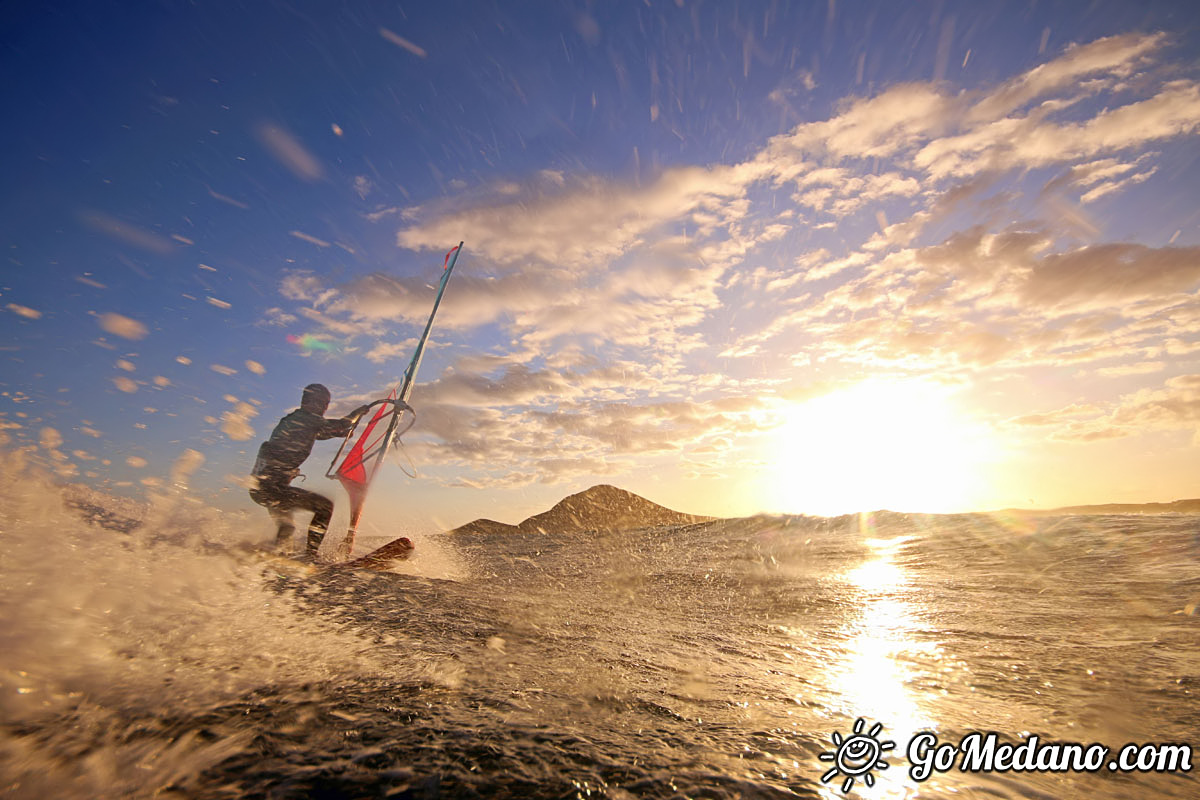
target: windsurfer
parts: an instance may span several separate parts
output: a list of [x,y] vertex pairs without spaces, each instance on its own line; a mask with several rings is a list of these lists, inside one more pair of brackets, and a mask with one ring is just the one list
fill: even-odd
[[325,496],[289,485],[298,476],[301,464],[308,458],[316,441],[346,436],[353,428],[358,418],[368,410],[366,404],[342,419],[328,419],[323,416],[331,400],[329,389],[320,384],[311,384],[303,390],[301,406],[281,419],[267,440],[260,447],[252,473],[253,485],[249,493],[254,502],[267,508],[277,525],[276,550],[290,551],[294,528],[292,510],[297,508],[312,511],[314,515],[308,529],[306,551],[308,557],[315,559],[332,517],[334,503]]

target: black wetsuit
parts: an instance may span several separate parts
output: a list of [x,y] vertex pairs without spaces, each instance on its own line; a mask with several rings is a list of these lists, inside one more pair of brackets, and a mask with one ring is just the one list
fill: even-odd
[[287,547],[294,531],[290,512],[297,508],[313,511],[314,515],[308,531],[307,553],[314,557],[327,531],[333,510],[333,502],[320,494],[288,485],[299,473],[301,464],[308,458],[316,441],[345,436],[352,430],[358,412],[346,418],[329,419],[301,407],[281,419],[266,442],[260,446],[252,474],[257,484],[248,492],[255,502],[267,508],[278,524],[277,547]]

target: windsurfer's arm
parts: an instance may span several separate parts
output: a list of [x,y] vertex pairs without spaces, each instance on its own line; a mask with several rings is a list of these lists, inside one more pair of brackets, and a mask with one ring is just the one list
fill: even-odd
[[368,406],[363,406],[343,418],[328,419],[324,420],[316,438],[324,440],[325,439],[344,437],[352,431],[357,421],[366,410]]

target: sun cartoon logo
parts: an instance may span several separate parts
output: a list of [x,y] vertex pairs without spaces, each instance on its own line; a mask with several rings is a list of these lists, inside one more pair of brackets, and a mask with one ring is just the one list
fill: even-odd
[[875,737],[884,729],[882,723],[877,723],[864,735],[865,720],[859,717],[854,723],[852,735],[844,739],[837,731],[832,734],[832,740],[837,750],[820,753],[819,759],[823,761],[833,761],[835,765],[820,778],[822,783],[826,783],[841,773],[846,776],[841,788],[843,793],[849,792],[854,786],[855,778],[861,776],[868,787],[874,786],[873,769],[887,769],[889,764],[881,758],[884,751],[893,749],[896,744],[892,741],[881,741]]

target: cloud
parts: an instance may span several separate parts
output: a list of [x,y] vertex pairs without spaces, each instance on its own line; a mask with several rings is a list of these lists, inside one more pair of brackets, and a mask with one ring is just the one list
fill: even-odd
[[1166,43],[1165,33],[1148,34],[1126,34],[1104,38],[1087,44],[1070,46],[1062,56],[1050,62],[1038,66],[1000,86],[975,105],[968,114],[968,121],[991,121],[1002,117],[1040,98],[1064,89],[1073,89],[1087,76],[1106,74],[1118,77],[1128,77],[1138,66],[1148,62],[1151,55]]
[[43,313],[29,307],[13,303],[9,303],[6,307],[9,311],[27,319],[40,319]]
[[270,155],[300,179],[310,182],[321,180],[324,176],[324,169],[319,160],[290,132],[277,124],[264,122],[257,125],[254,130],[255,136]]
[[258,324],[269,326],[276,326],[280,327],[290,325],[298,321],[298,317],[278,307],[268,308],[264,313],[266,317]]
[[[890,168],[862,174],[839,164],[886,157],[935,178],[1063,161],[1190,132],[1200,118],[1195,102],[1197,87],[1184,81],[1169,82],[1154,98],[1110,108],[1080,123],[1053,124],[1047,118],[1071,104],[1046,103],[1018,116],[1007,116],[1061,92],[1076,93],[1083,78],[1095,81],[1084,94],[1111,88],[1104,80],[1128,77],[1161,50],[1166,38],[1158,34],[1115,37],[1068,49],[1063,55],[991,90],[949,96],[940,86],[913,83],[890,87],[873,98],[848,100],[831,119],[799,125],[738,165],[671,167],[643,186],[630,185],[589,176],[568,176],[497,188],[492,196],[463,209],[461,200],[406,209],[397,242],[409,249],[437,249],[469,232],[470,248],[505,272],[520,268],[524,285],[508,293],[501,284],[486,287],[486,298],[463,298],[479,325],[498,320],[507,309],[520,334],[544,342],[572,333],[595,336],[630,331],[646,336],[652,315],[670,314],[682,321],[676,331],[696,325],[718,304],[698,289],[674,304],[644,303],[645,296],[614,295],[615,281],[603,287],[588,277],[688,231],[693,254],[715,268],[707,275],[715,281],[757,247],[789,233],[790,224],[752,224],[752,186],[794,184],[793,202],[840,218],[889,199],[916,197],[925,191],[919,176]],[[869,253],[910,244],[925,228],[977,194],[985,185],[975,180],[933,199],[932,206],[886,228],[859,252],[832,258],[806,272],[809,280],[826,279],[873,261]],[[358,285],[355,300],[366,314],[416,316],[411,292],[376,279],[376,286]],[[1132,176],[1091,186],[1088,202],[1153,175],[1150,167]],[[601,319],[583,312],[584,308],[604,307]],[[784,280],[773,287],[779,291],[795,285]]]
[[324,282],[312,272],[302,271],[288,272],[281,281],[280,290],[285,299],[307,302],[317,305],[325,303],[336,294],[325,287]]
[[1142,154],[1135,159],[1127,161],[1116,158],[1104,158],[1073,165],[1060,175],[1047,183],[1043,190],[1043,195],[1060,191],[1068,187],[1090,187],[1100,183],[1112,183],[1140,167],[1144,162],[1158,153],[1152,152]]
[[329,330],[342,336],[351,337],[359,335],[376,335],[381,332],[381,325],[376,321],[361,318],[346,320],[342,320],[313,308],[302,308],[298,310],[300,315],[323,326]]
[[[1114,80],[1127,78],[1156,57],[1168,40],[1163,34],[1127,34],[1069,48],[1063,55],[990,90],[951,94],[936,84],[912,83],[891,86],[873,97],[846,100],[831,119],[798,125],[792,132],[776,137],[753,160],[777,181],[797,180],[799,202],[821,209],[831,202],[837,185],[820,177],[840,171],[827,163],[861,163],[867,159],[886,159],[924,172],[933,179],[969,177],[987,171],[1002,171],[1069,161],[1193,132],[1200,122],[1200,87],[1187,80],[1169,82],[1153,97],[1105,109],[1083,122],[1055,123],[1050,119],[1090,95],[1118,88]],[[824,167],[814,168],[811,161],[827,161]],[[854,211],[854,203],[847,203],[842,212]]]
[[[721,303],[695,285],[685,286],[675,302],[630,288],[637,281],[595,280],[595,275],[641,253],[653,253],[684,230],[692,255],[711,268],[693,270],[716,284],[727,269],[764,244],[789,233],[792,224],[753,223],[752,186],[794,184],[794,202],[841,218],[888,199],[917,197],[924,191],[918,175],[890,168],[862,174],[839,164],[879,157],[939,176],[1044,163],[1190,131],[1198,117],[1192,105],[1196,86],[1176,80],[1151,99],[1110,108],[1080,123],[1054,125],[1047,118],[1071,104],[1082,79],[1092,80],[1084,95],[1113,87],[1105,80],[1126,78],[1157,54],[1166,38],[1158,34],[1115,37],[1068,49],[1063,55],[993,89],[950,96],[939,85],[914,83],[890,87],[873,98],[848,100],[829,120],[801,124],[740,164],[672,167],[641,186],[587,176],[534,177],[528,182],[499,184],[463,205],[463,198],[404,209],[397,242],[408,249],[439,249],[469,232],[471,253],[494,265],[500,274],[485,284],[464,281],[455,305],[468,311],[465,325],[506,321],[523,341],[546,343],[571,334],[606,337],[621,344],[658,332],[678,347],[690,347],[687,331]],[[807,271],[808,280],[825,279],[872,263],[870,253],[910,244],[921,231],[978,193],[984,184],[973,181],[934,198],[931,207],[886,228],[859,252],[831,258]],[[415,320],[425,313],[414,282],[372,276],[339,289],[343,300],[336,310],[350,316]],[[1090,188],[1089,201],[1153,174],[1151,167],[1117,184],[1100,183]],[[1044,103],[1016,117],[1006,116],[1065,91],[1067,102]],[[654,320],[666,316],[679,322],[655,328]],[[786,291],[796,283],[783,280],[772,288]],[[1125,121],[1145,117],[1149,123],[1134,127]],[[445,324],[457,327],[462,319],[450,316]],[[819,166],[814,157],[834,160]]]
[[1082,123],[1056,124],[1044,121],[1043,115],[1036,114],[1023,118],[1005,118],[956,137],[937,140],[924,147],[913,159],[916,165],[927,170],[934,178],[971,176],[986,170],[1008,170],[1025,167],[1036,167],[1089,157],[1190,133],[1200,125],[1200,86],[1189,82],[1175,82],[1152,98],[1104,111]]
[[853,267],[865,265],[874,261],[873,256],[863,252],[858,252],[839,259],[831,259],[810,268],[803,275],[803,281],[814,281],[826,279]]
[[224,412],[221,418],[221,430],[231,439],[235,441],[246,441],[254,437],[254,431],[249,422],[259,413],[253,405],[243,402],[237,402],[233,408]]
[[793,154],[861,159],[888,157],[920,140],[928,138],[945,131],[963,113],[962,100],[944,95],[937,87],[928,84],[910,83],[892,87],[873,98],[853,100],[843,103],[837,115],[829,120],[802,124],[789,134],[774,138],[765,156],[772,159]]
[[1138,362],[1097,369],[1094,373],[1102,377],[1122,377],[1132,375],[1139,375],[1160,372],[1166,369],[1166,363],[1162,361],[1155,361],[1151,362]]
[[1013,424],[1027,426],[1043,426],[1060,424],[1065,420],[1096,415],[1100,410],[1097,406],[1089,404],[1073,404],[1054,411],[1020,416],[1009,421]]
[[169,255],[177,249],[170,239],[121,220],[104,212],[85,210],[78,215],[85,226],[116,240],[156,255]]
[[1072,309],[1106,307],[1195,290],[1200,280],[1200,247],[1177,247],[1153,248],[1135,244],[1105,244],[1085,247],[1059,254],[1050,254],[1033,264],[1027,279],[1023,281],[1019,291],[1021,301],[1048,308],[1068,307]]
[[1200,445],[1200,374],[1184,374],[1167,379],[1159,388],[1145,388],[1123,396],[1108,413],[1091,406],[1073,406],[1043,415],[1033,415],[1013,420],[1016,424],[1049,426],[1055,429],[1049,434],[1057,440],[1082,443],[1127,437],[1155,430],[1169,431],[1190,430],[1194,432],[1193,445]]
[[[706,312],[720,305],[716,289],[733,253],[746,249],[741,237],[756,238],[758,232],[738,230],[716,247],[698,250],[677,237],[647,245],[628,255],[620,267],[593,274],[576,272],[556,264],[532,263],[520,272],[502,270],[500,275],[459,274],[450,285],[438,317],[438,330],[454,330],[496,323],[513,333],[515,345],[550,354],[549,342],[565,348],[580,337],[643,348],[649,341],[665,357],[697,347],[695,336],[684,331],[702,321]],[[314,307],[298,309],[298,313],[343,336],[369,335],[382,336],[395,330],[398,323],[422,325],[428,317],[435,289],[419,277],[394,277],[377,272],[329,289],[311,272],[288,275],[281,289],[286,295],[311,302]],[[372,362],[394,355],[394,348],[382,341],[368,351]],[[767,232],[760,235],[769,239],[778,233]]]
[[396,343],[377,342],[365,355],[366,359],[374,363],[382,363],[397,358],[403,358],[411,356],[417,340],[411,339]]
[[[525,273],[512,273],[497,277],[486,277],[464,274],[457,275],[446,291],[447,300],[439,311],[438,328],[474,327],[492,322],[500,317],[539,307],[563,295],[562,283],[566,276],[560,271],[552,269],[532,269]],[[360,320],[387,320],[423,324],[428,317],[435,294],[435,289],[420,277],[399,278],[374,272],[340,286],[325,296],[328,311]]]
[[144,324],[138,321],[116,313],[109,312],[101,315],[98,319],[100,327],[108,333],[130,340],[139,340],[148,335],[148,330]]
[[799,205],[840,218],[848,216],[868,204],[873,204],[890,197],[909,197],[917,194],[922,188],[915,178],[892,171],[881,174],[856,175],[844,168],[819,168],[806,173],[796,181],[797,190],[793,195],[793,200]]
[[422,48],[392,31],[383,27],[379,27],[379,33],[384,39],[396,45],[418,57],[423,59],[427,57],[427,52]]
[[293,230],[288,234],[293,237],[310,243],[322,248],[326,248],[330,247],[330,243],[298,230]]
[[623,255],[664,224],[689,219],[703,230],[742,217],[741,208],[731,202],[743,196],[748,185],[764,174],[758,166],[750,165],[670,168],[644,186],[626,185],[589,176],[575,177],[563,188],[542,183],[529,186],[519,197],[502,197],[463,210],[455,206],[411,208],[404,214],[411,224],[397,234],[398,245],[410,249],[440,249],[469,235],[471,250],[503,266],[525,266],[529,260],[562,265],[575,271],[595,269]]
[[[486,487],[522,485],[537,481],[555,483],[586,475],[603,474],[632,467],[635,457],[680,453],[692,444],[708,443],[724,435],[732,442],[734,432],[753,430],[749,412],[720,411],[714,404],[683,401],[652,403],[603,402],[576,402],[559,400],[553,408],[528,408],[502,411],[492,408],[433,404],[422,406],[420,429],[435,440],[408,446],[415,456],[446,466],[472,468],[471,486]],[[522,464],[529,469],[513,472],[511,464]]]
[[1105,181],[1086,192],[1080,198],[1082,203],[1091,203],[1105,196],[1119,191],[1129,186],[1144,182],[1154,175],[1157,171],[1157,166],[1146,171],[1134,174],[1118,180]]
[[[944,83],[905,83],[841,102],[827,119],[801,122],[735,164],[671,165],[639,183],[598,175],[543,171],[497,181],[416,206],[378,209],[368,220],[395,225],[399,247],[437,254],[414,275],[369,274],[335,284],[312,272],[289,272],[279,290],[300,308],[271,309],[266,318],[279,322],[306,319],[343,338],[372,337],[356,351],[375,364],[406,358],[433,300],[434,261],[452,244],[466,238],[466,251],[439,314],[438,334],[474,352],[416,388],[422,411],[416,444],[431,459],[468,468],[471,484],[512,485],[549,475],[554,480],[646,456],[678,453],[753,430],[791,375],[816,367],[831,373],[880,369],[1010,377],[1040,365],[1085,370],[1101,385],[1128,388],[1200,349],[1200,249],[1103,241],[1111,198],[1140,183],[1154,185],[1167,170],[1147,147],[1193,135],[1200,126],[1200,86],[1160,62],[1169,42],[1163,34],[1129,34],[1078,45],[1000,84],[962,92]],[[1076,441],[1124,436],[1165,408],[1180,408],[1183,389],[1170,383],[1156,396],[1122,402],[1123,417],[1102,394],[1052,419],[1021,418]],[[732,395],[756,393],[745,410],[721,406]],[[799,88],[782,86],[773,99],[783,107]]]
[[477,373],[454,372],[444,375],[422,389],[424,402],[457,406],[475,406],[489,408],[532,404],[553,401],[568,400],[579,395],[582,387],[576,376],[570,373],[550,370],[534,371],[524,365],[510,365],[500,377],[492,379]]
[[837,276],[853,265],[857,274],[806,302],[767,318],[761,328],[724,345],[727,353],[738,353],[774,340],[773,350],[798,337],[808,339],[809,356],[877,366],[923,365],[927,369],[1004,366],[1018,368],[1044,364],[1078,364],[1090,361],[1132,358],[1136,363],[1153,363],[1170,340],[1176,349],[1189,350],[1188,337],[1200,329],[1200,320],[1188,304],[1200,282],[1200,249],[1122,244],[1089,245],[1056,251],[1046,231],[1009,229],[996,234],[978,226],[953,234],[940,243],[881,255],[859,253],[811,267],[805,276]]
[[1168,379],[1161,390],[1144,389],[1126,397],[1121,406],[1113,413],[1113,421],[1119,424],[1131,424],[1141,427],[1174,428],[1181,427],[1195,427],[1200,425],[1200,374],[1185,374]]
[[221,193],[217,192],[210,187],[206,187],[210,196],[219,201],[240,209],[246,210],[250,208],[248,204]]

